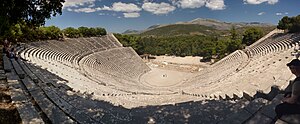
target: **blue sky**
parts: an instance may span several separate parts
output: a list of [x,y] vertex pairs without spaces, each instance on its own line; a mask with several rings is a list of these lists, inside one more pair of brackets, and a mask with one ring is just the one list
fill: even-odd
[[169,24],[184,21],[189,21],[198,18],[208,18],[228,22],[259,22],[275,24],[284,16],[295,16],[300,14],[300,0],[66,0],[63,9],[63,14],[52,18],[52,19],[46,21],[46,26],[53,25],[57,26],[63,29],[67,27],[78,27],[82,26],[93,27],[104,27],[109,32],[116,32],[121,33],[128,29],[141,30],[148,28],[150,26],[158,24]]

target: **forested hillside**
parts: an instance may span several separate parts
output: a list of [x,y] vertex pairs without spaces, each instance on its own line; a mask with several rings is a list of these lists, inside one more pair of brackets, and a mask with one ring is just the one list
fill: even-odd
[[193,24],[173,24],[175,25],[162,26],[164,27],[157,28],[151,29],[153,30],[146,31],[140,34],[142,36],[175,36],[186,35],[184,36],[191,35],[205,35],[203,36],[212,35],[220,35],[224,33],[225,33],[225,31],[217,30],[211,27],[201,25]]
[[251,44],[269,32],[275,29],[275,26],[267,27],[247,27],[237,28],[233,27],[229,30],[218,30],[211,27],[204,26],[195,24],[188,24],[190,25],[182,24],[180,25],[176,24],[153,29],[147,32],[143,33],[139,35],[128,35],[114,34],[124,46],[128,46],[132,47],[136,50],[138,54],[166,55],[185,56],[202,56],[205,60],[210,60],[211,58],[220,59],[232,52],[238,49],[243,49],[247,45]]

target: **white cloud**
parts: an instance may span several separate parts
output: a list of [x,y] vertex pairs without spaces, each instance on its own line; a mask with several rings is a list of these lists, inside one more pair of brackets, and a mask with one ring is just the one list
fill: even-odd
[[259,15],[260,16],[265,14],[265,12],[261,12],[256,15]]
[[172,0],[172,2],[173,4],[179,6],[177,7],[186,8],[199,8],[205,5],[206,0]]
[[288,15],[290,13],[286,12],[285,11],[285,15]]
[[244,0],[244,3],[247,4],[260,4],[264,2],[267,2],[269,4],[275,4],[280,0]]
[[168,14],[169,13],[175,10],[177,8],[167,3],[161,2],[163,3],[155,3],[147,2],[143,4],[142,7],[144,10],[152,13],[156,15]]
[[283,14],[279,12],[275,14],[277,15],[278,16],[284,15]]
[[89,6],[94,5],[95,1],[96,0],[65,0],[64,4],[63,2],[63,7],[66,8],[71,7],[75,7],[87,5]]
[[172,2],[172,4],[184,9],[189,8],[193,9],[194,8],[199,8],[204,6],[212,10],[221,10],[225,9],[226,5],[225,7],[224,0],[171,0]]
[[110,7],[104,5],[101,9],[101,7],[96,8],[97,11],[104,11],[104,10],[108,11],[123,12],[124,12],[123,14],[125,18],[135,18],[140,16],[140,13],[139,13],[142,9],[136,5],[132,3],[124,3],[120,2],[116,2]]
[[213,10],[221,10],[225,9],[225,7],[224,0],[207,0],[206,3],[206,5],[205,6],[210,9]]
[[73,9],[74,12],[79,12],[77,13],[81,12],[88,13],[95,12],[96,10],[97,9],[89,8],[80,8],[78,9]]
[[140,17],[140,13],[135,12],[133,13],[123,13],[124,17],[127,18],[135,18]]
[[101,8],[102,7],[98,7],[97,10],[106,10],[110,11],[123,12],[131,13],[132,12],[137,12],[141,11],[141,8],[140,8],[136,5],[132,3],[128,3],[116,2],[117,3],[113,3],[112,7],[105,6]]
[[105,6],[101,8],[101,7],[96,8],[97,11],[106,10],[110,11],[113,10],[109,7],[104,5]]

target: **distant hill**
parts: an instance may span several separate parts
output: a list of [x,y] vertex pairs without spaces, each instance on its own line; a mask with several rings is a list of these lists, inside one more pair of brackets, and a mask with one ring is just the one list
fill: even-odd
[[267,32],[272,31],[275,27],[275,25],[265,23],[255,22],[248,22],[250,23],[242,22],[237,23],[223,22],[218,20],[197,18],[197,19],[192,20],[187,22],[178,22],[174,24],[162,25],[155,25],[151,26],[143,31],[136,32],[130,34],[138,34],[142,36],[168,36],[189,35],[227,35],[229,30],[234,26],[238,31],[242,31],[246,29],[248,27],[260,27]]
[[215,29],[222,30],[230,30],[232,26],[235,26],[237,28],[247,27],[251,26],[262,27],[266,27],[273,26],[275,25],[265,23],[255,22],[248,22],[250,23],[242,22],[237,23],[223,22],[218,20],[210,19],[196,18],[198,19],[191,20],[193,21],[185,22],[179,22],[175,24],[195,24],[202,25],[215,28]]
[[125,31],[121,34],[137,34],[141,32],[137,30],[135,30],[130,29]]
[[143,32],[139,35],[146,36],[171,36],[188,35],[206,35],[221,34],[222,31],[219,31],[211,27],[207,26],[200,25],[194,24],[171,24],[173,25],[168,25],[159,27],[149,30]]

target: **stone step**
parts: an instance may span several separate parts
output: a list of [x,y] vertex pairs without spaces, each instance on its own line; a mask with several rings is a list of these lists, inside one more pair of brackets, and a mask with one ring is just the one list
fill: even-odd
[[280,120],[286,123],[291,124],[300,124],[300,114],[294,114],[292,115],[284,115],[278,120],[276,122]]
[[23,86],[21,86],[20,82],[17,80],[15,80],[12,82],[11,76],[8,76],[8,80],[10,80],[9,85],[9,91],[11,92],[10,96],[11,95],[12,102],[16,105],[17,109],[22,120],[22,123],[26,124],[29,123],[35,123],[40,124],[44,123],[37,110],[36,110],[31,102],[31,101],[25,90]]
[[13,67],[9,59],[6,55],[3,55],[3,63],[5,72],[12,72],[10,71],[14,68]]
[[31,94],[33,98],[41,109],[46,115],[53,124],[60,123],[77,123],[67,115],[58,107],[50,101],[41,89],[39,89],[37,90],[31,91],[30,94]]
[[25,73],[20,66],[18,62],[14,59],[10,59],[15,70],[15,71],[19,77],[19,78],[24,79],[25,77]]

